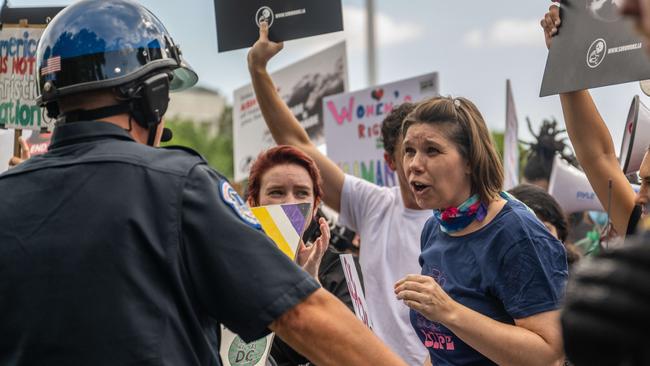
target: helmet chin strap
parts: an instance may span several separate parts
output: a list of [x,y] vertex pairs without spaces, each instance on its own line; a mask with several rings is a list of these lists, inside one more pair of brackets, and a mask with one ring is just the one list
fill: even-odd
[[[131,115],[132,107],[130,103],[123,103],[115,105],[89,110],[75,110],[67,112],[58,118],[58,123],[62,124],[75,122],[99,120],[108,117],[127,113]],[[154,146],[157,129],[158,124],[150,124],[148,128],[147,144],[150,146]],[[173,135],[172,131],[164,127],[162,135],[161,142],[167,142],[171,140]]]
[[69,111],[59,116],[58,123],[68,123],[86,121],[100,120],[104,118],[122,114],[131,113],[131,106],[128,102],[115,105],[88,110],[77,110]]
[[152,146],[153,148],[155,141],[156,134],[157,132],[157,128],[158,124],[151,124],[148,129],[148,134],[147,145]]

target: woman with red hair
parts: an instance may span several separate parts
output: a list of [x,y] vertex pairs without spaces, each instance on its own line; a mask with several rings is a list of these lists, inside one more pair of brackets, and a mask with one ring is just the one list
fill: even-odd
[[[322,192],[320,171],[313,160],[299,149],[291,146],[278,146],[261,153],[253,164],[249,174],[248,196],[247,201],[251,207],[280,204],[307,203],[312,204],[312,223],[319,226],[321,234],[310,247],[301,241],[296,260],[301,267],[319,281],[324,288],[336,296],[351,309],[354,309],[338,254],[329,250],[330,231],[327,221],[323,218],[314,221],[317,217],[317,210],[321,200]],[[279,366],[291,366],[304,364],[310,361],[292,349],[277,337],[274,342],[271,354]]]
[[[312,205],[311,217],[316,220],[316,214],[322,195],[320,173],[313,160],[299,150],[289,146],[278,146],[270,149],[260,154],[252,166],[249,174],[248,197],[247,201],[250,207],[285,204],[308,203]],[[308,248],[301,240],[296,259],[300,266],[318,280],[319,266],[323,255],[329,244],[330,233],[328,223],[324,218],[320,218],[318,224],[322,235]]]

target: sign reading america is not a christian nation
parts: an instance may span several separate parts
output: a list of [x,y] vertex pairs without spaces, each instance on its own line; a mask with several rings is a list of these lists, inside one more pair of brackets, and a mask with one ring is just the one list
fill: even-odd
[[[35,102],[37,92],[36,83],[37,65],[36,54],[38,42],[48,22],[64,8],[58,7],[10,8],[5,3],[0,12],[0,128],[8,128],[37,130],[52,128],[52,121],[45,121],[41,108]],[[57,70],[43,68],[40,73]]]
[[273,41],[279,42],[339,31],[343,30],[342,5],[340,0],[214,0],[217,30],[218,46],[219,52],[223,52],[252,46],[259,36],[259,24],[264,20],[270,25],[269,38]]
[[563,0],[560,9],[562,24],[558,29],[558,33],[553,39],[546,66],[540,96],[546,96],[566,92],[629,82],[650,79],[650,61],[640,36],[636,34],[632,23],[621,15],[620,10],[624,0]]

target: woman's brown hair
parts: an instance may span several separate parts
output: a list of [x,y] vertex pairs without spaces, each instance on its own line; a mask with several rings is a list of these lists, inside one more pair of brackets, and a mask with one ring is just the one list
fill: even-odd
[[441,126],[444,134],[456,147],[461,156],[469,163],[472,194],[478,194],[481,200],[487,203],[495,199],[503,189],[504,169],[500,158],[493,144],[491,135],[481,114],[472,102],[464,98],[434,97],[419,104],[405,119],[402,126],[402,136],[406,136],[408,129],[415,124],[424,123],[432,124]]

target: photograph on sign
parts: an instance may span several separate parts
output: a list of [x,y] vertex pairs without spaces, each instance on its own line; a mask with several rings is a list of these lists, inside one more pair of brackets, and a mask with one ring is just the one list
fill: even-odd
[[[324,114],[322,101],[324,97],[348,91],[348,79],[346,49],[345,43],[342,42],[306,58],[296,63],[270,74],[280,95],[287,104],[308,134],[311,140],[317,145],[324,144],[323,119]],[[250,166],[260,152],[276,145],[275,144],[260,111],[252,85],[248,85],[234,91],[233,105],[234,169],[235,181],[240,182],[248,177]]]
[[381,124],[385,117],[391,112],[393,108],[405,102],[417,102],[427,98],[439,95],[439,84],[437,72],[358,91],[326,97],[323,101],[325,135],[327,143],[327,154],[345,173],[354,175],[381,186],[394,186],[398,184],[397,177],[384,160],[384,148],[381,133]]
[[634,27],[630,20],[623,18],[619,10],[624,1],[618,0],[567,0],[562,2],[560,9],[562,24],[552,42],[544,73],[540,96],[544,96],[573,91],[642,80],[650,79],[650,59],[644,49],[641,37],[634,31]]
[[251,47],[259,37],[259,24],[265,20],[269,25],[269,39],[278,42],[335,32],[343,30],[342,4],[340,0],[330,0],[326,1],[318,0],[240,0],[236,1],[228,0],[214,0],[216,20],[218,47],[219,52]]

